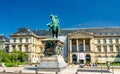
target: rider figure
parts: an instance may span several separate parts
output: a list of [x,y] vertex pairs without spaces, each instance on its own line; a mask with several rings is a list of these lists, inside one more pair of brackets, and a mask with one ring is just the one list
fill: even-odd
[[51,22],[47,24],[50,28],[51,31],[52,29],[52,35],[54,39],[54,35],[57,39],[59,31],[59,20],[56,15],[50,15],[50,17],[52,21]]

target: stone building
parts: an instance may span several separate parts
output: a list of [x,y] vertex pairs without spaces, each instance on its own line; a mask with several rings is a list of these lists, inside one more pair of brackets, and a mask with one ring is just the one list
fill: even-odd
[[5,50],[7,53],[9,49],[9,39],[5,36],[4,35],[0,35],[0,50]]
[[81,29],[76,32],[75,32],[68,34],[68,62],[71,63],[77,62],[82,63],[90,62],[93,63],[98,63],[115,62],[120,62],[120,28],[94,28],[92,29]]
[[[59,40],[61,36],[62,41],[63,40],[65,41],[63,41],[65,45],[64,51],[63,49],[64,54],[63,54],[66,59],[67,57],[67,61],[70,65],[70,63],[76,63],[74,62],[82,63],[84,64],[88,62],[95,63],[105,63],[109,61],[110,62],[120,62],[120,28],[100,28],[82,29],[77,28],[73,29],[61,29],[59,36]],[[51,35],[50,31],[46,30],[35,30],[32,32],[38,36],[42,36],[44,37],[49,36]]]
[[14,49],[15,50],[17,51],[26,52],[28,54],[29,58],[27,59],[26,60],[31,63],[35,63],[39,62],[40,58],[41,55],[42,57],[43,46],[41,40],[41,38],[33,33],[33,32],[29,30],[31,29],[26,28],[22,28],[18,29],[18,31],[12,34],[10,34],[10,39],[9,52],[12,53]]
[[[69,64],[72,63],[79,63],[84,64],[88,62],[89,63],[105,63],[109,61],[110,62],[120,62],[120,28],[92,28],[84,29],[76,28],[74,29],[61,29],[58,39],[64,42],[63,55],[65,59]],[[52,35],[50,31],[46,30],[36,30],[30,31],[29,29],[25,28],[19,28],[18,31],[10,35],[10,41],[9,52],[11,52],[16,49],[17,50],[24,52],[27,52],[29,56],[28,61],[29,62],[39,62],[40,58],[43,54],[44,47],[42,43],[42,39],[46,38],[50,38]]]

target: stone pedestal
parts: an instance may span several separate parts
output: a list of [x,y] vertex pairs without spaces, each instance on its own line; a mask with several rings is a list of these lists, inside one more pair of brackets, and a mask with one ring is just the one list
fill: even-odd
[[67,65],[65,61],[64,60],[63,56],[60,54],[63,52],[61,52],[63,45],[63,44],[60,40],[56,39],[44,39],[43,42],[45,47],[44,51],[44,55],[45,56],[41,57],[39,66],[38,66],[37,70],[40,71],[46,71],[59,72],[65,68],[67,67]]
[[54,56],[46,57],[42,57],[40,61],[40,63],[38,67],[39,71],[53,71],[58,72],[64,69],[65,67],[66,69],[67,64],[65,62],[62,56],[60,55],[52,55]]

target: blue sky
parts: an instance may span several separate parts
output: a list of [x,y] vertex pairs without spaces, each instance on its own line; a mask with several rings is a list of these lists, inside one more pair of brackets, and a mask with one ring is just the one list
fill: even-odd
[[12,33],[16,32],[17,29],[23,27],[27,27],[33,30],[34,29],[49,29],[46,24],[50,22],[50,14],[54,14],[57,15],[60,21],[60,27],[63,28],[84,28],[103,27],[120,27],[120,0],[0,0],[0,34],[4,34],[7,36]]

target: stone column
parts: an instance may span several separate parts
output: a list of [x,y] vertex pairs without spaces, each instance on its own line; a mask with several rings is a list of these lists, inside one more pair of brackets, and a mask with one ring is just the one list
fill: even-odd
[[13,48],[12,45],[9,45],[9,52],[13,52]]
[[83,48],[85,52],[85,39],[83,39]]
[[25,49],[25,45],[22,45],[22,52],[26,52]]
[[90,40],[90,51],[93,51],[93,44],[91,43],[93,43],[91,38]]
[[19,50],[19,48],[17,44],[15,48],[15,49]]
[[[83,52],[85,52],[85,39],[83,39]],[[84,59],[84,64],[87,61]],[[84,53],[85,54],[85,53]],[[84,55],[85,56],[85,55]]]
[[113,52],[118,52],[114,49],[116,49],[115,45],[113,45]]
[[72,50],[72,39],[69,40],[70,42],[69,46],[70,44],[69,48],[70,46],[69,51],[68,55],[69,53],[69,60],[68,60],[70,65],[71,62],[72,64],[72,52],[71,54]]
[[78,38],[76,38],[76,42],[77,52],[79,51],[78,42]]
[[[95,53],[90,53],[91,55],[91,62],[97,63],[96,62],[98,58],[96,56],[95,58]],[[90,42],[90,51],[91,51],[95,52],[93,44],[93,39],[91,37]]]
[[72,62],[72,39],[69,39],[68,42],[69,46],[68,51],[68,64],[69,66]]
[[72,39],[70,39],[70,52],[72,52]]
[[79,45],[78,38],[76,38],[76,41],[77,53],[78,51],[77,56],[77,63],[79,60],[78,59],[79,49]]

